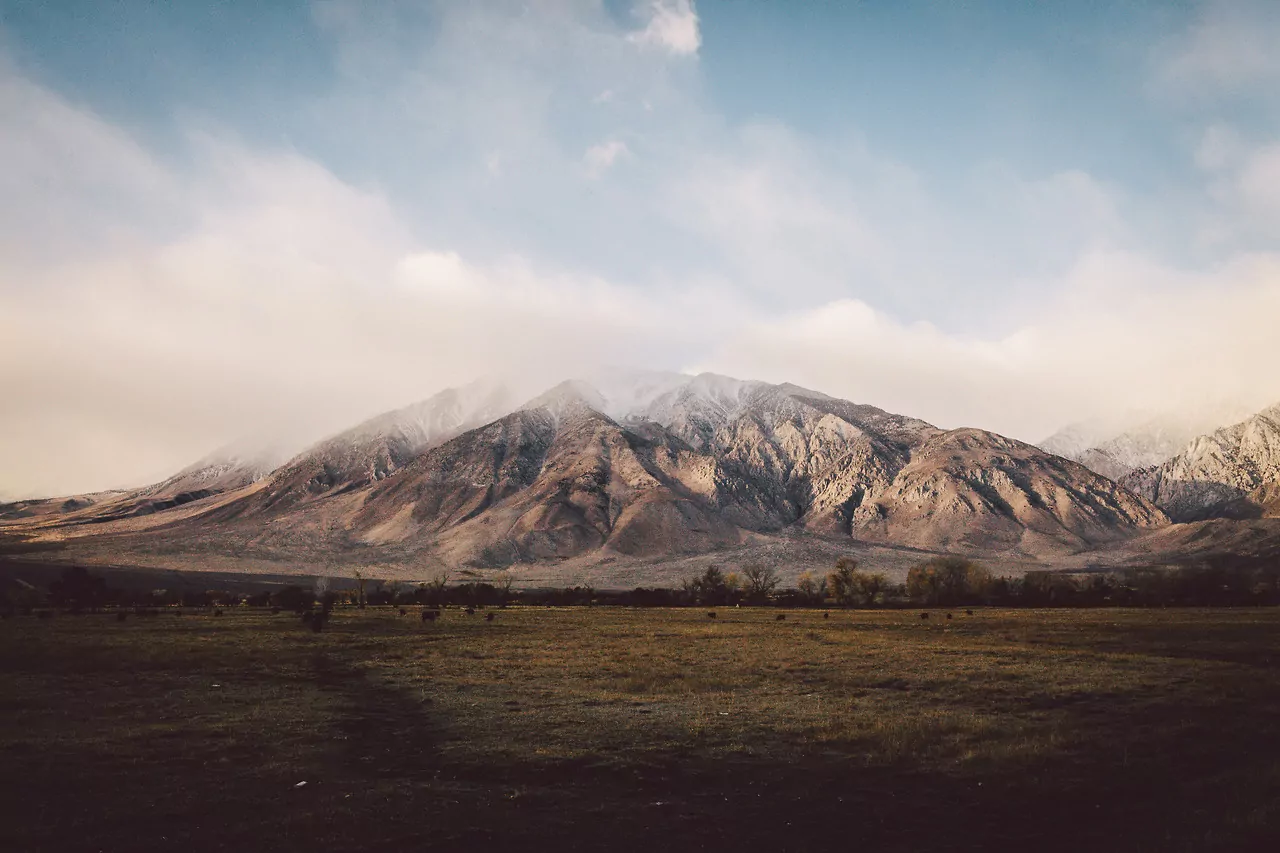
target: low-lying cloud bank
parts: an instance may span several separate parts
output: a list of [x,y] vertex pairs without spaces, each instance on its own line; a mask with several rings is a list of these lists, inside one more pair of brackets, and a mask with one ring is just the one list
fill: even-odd
[[[159,147],[0,63],[0,389],[0,497],[63,494],[152,482],[246,433],[276,433],[299,446],[365,417],[483,375],[519,374],[548,384],[610,364],[788,381],[949,426],[980,426],[1034,442],[1067,422],[1127,410],[1157,411],[1227,400],[1258,408],[1280,400],[1274,332],[1280,313],[1280,254],[1239,249],[1192,269],[1130,246],[1123,196],[1080,171],[1029,180],[987,169],[987,195],[1009,208],[1008,246],[988,244],[933,200],[912,170],[851,143],[836,154],[776,124],[726,127],[700,111],[672,63],[696,63],[701,37],[692,3],[642,3],[636,30],[550,27],[578,63],[591,63],[593,88],[576,94],[602,116],[583,139],[557,140],[524,111],[537,97],[518,97],[500,129],[466,105],[484,101],[425,86],[436,121],[465,129],[475,172],[422,212],[376,181],[360,182],[293,148],[250,143],[210,121],[187,127],[180,154]],[[1198,154],[1221,208],[1199,236],[1220,247],[1243,228],[1273,227],[1257,212],[1280,210],[1271,149],[1218,128],[1207,132]],[[503,246],[499,226],[514,209],[556,241],[647,261],[609,266],[528,249],[530,233],[519,231]],[[481,215],[495,199],[507,204],[484,240],[457,241],[448,222]],[[1032,264],[1022,280],[987,259],[1004,253],[1066,260]],[[955,307],[947,323],[899,320],[932,298]],[[344,60],[358,71],[370,51],[353,37]],[[574,193],[585,202],[573,217],[553,206]],[[474,57],[449,54],[451,74]],[[822,167],[837,156],[836,178]]]

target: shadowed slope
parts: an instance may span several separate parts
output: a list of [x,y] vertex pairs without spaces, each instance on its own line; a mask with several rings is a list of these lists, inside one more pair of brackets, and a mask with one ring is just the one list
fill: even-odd
[[1119,539],[1137,530],[1168,523],[1163,514],[1151,504],[1079,464],[1044,453],[1032,446],[981,430],[961,429],[937,435],[911,455],[912,459],[874,505],[865,506],[854,518],[854,535],[876,541],[889,541],[934,550],[1020,549],[1030,553],[1087,547]]

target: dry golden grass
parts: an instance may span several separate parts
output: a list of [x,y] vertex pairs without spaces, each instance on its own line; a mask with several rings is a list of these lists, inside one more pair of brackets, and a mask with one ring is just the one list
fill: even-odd
[[0,622],[0,757],[9,777],[23,782],[4,802],[2,849],[400,849],[438,846],[685,849],[723,841],[754,850],[852,845],[872,849],[999,849],[1028,843],[1043,849],[1234,849],[1276,841],[1280,811],[1280,679],[1275,662],[1280,611],[979,611],[920,620],[918,611],[791,612],[779,622],[773,610],[670,610],[510,608],[490,622],[452,609],[434,626],[389,609],[338,611],[325,634],[309,633],[294,616],[235,608],[219,619],[200,612],[118,622],[106,615]]

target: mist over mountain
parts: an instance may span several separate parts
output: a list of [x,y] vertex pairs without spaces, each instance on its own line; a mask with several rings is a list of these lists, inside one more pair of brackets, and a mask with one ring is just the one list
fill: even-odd
[[74,499],[10,506],[7,524],[92,549],[95,542],[130,553],[234,554],[257,563],[288,563],[316,559],[493,571],[538,564],[636,562],[812,543],[952,553],[996,554],[1033,562],[1111,544],[1169,521],[1157,507],[1082,465],[980,428],[944,430],[918,419],[798,387],[718,376],[607,370],[522,399],[509,383],[488,380],[441,392],[419,403],[377,416],[314,445],[269,471],[257,457],[205,461],[156,486],[94,500]]
[[1121,480],[1127,487],[1165,509],[1172,518],[1181,521],[1192,521],[1215,517],[1236,518],[1280,518],[1280,404],[1268,408],[1232,425],[1195,438],[1181,451],[1161,464],[1135,470]]
[[1183,450],[1192,439],[1244,418],[1251,410],[1239,403],[1217,401],[1156,413],[1131,413],[1115,417],[1095,419],[1069,424],[1037,444],[1041,449],[1076,461],[1104,476],[1118,481],[1136,469],[1159,465]]

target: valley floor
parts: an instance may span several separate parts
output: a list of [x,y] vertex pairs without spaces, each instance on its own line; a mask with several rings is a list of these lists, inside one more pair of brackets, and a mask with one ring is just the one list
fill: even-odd
[[127,850],[684,850],[1277,850],[1280,827],[1280,610],[1092,610],[935,612],[791,611],[780,621],[776,609],[669,610],[512,608],[469,616],[452,608],[434,625],[392,608],[337,610],[325,633],[311,634],[295,615],[242,608],[119,620],[108,614],[0,620],[0,763],[7,781],[0,803],[0,849],[30,851]]

